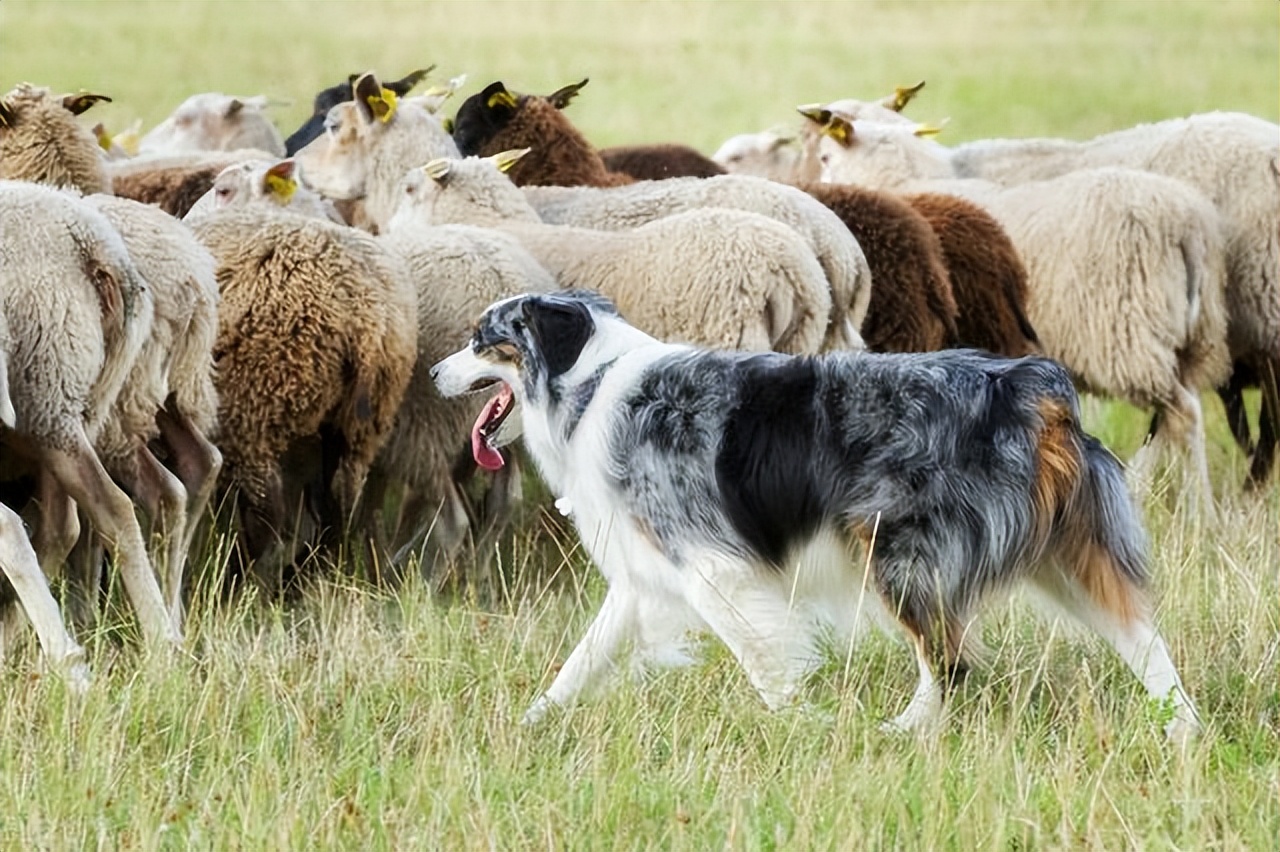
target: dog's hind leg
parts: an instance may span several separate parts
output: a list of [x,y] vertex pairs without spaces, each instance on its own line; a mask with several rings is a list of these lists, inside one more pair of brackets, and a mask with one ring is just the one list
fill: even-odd
[[634,594],[623,583],[615,583],[610,588],[598,613],[582,639],[565,662],[548,690],[536,700],[522,718],[525,725],[539,722],[553,706],[569,706],[613,670],[618,652],[627,641],[633,638],[636,614]]
[[1070,575],[1060,570],[1045,567],[1031,581],[1072,617],[1093,630],[1110,644],[1142,683],[1154,701],[1169,702],[1173,715],[1165,727],[1166,735],[1179,744],[1193,736],[1201,726],[1198,715],[1181,681],[1164,641],[1152,623],[1141,592],[1116,572],[1110,572],[1102,560],[1097,560],[1088,568],[1095,575],[1109,572],[1104,578]]

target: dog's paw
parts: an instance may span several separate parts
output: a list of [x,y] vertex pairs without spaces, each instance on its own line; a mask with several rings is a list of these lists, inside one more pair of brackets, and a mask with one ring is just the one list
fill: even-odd
[[1167,739],[1180,750],[1184,750],[1194,743],[1203,728],[1193,713],[1180,712],[1166,724],[1164,730]]
[[521,723],[524,726],[530,726],[535,725],[542,721],[550,710],[557,705],[547,695],[542,695],[531,705],[522,718]]

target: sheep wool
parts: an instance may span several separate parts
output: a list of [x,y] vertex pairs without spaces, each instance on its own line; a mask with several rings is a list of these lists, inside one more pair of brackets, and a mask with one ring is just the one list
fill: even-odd
[[110,100],[103,96],[86,94],[55,96],[46,88],[23,83],[0,98],[0,179],[23,180],[79,190],[84,193],[111,192],[111,184],[104,167],[101,152],[92,133],[77,122],[74,118],[99,100]]

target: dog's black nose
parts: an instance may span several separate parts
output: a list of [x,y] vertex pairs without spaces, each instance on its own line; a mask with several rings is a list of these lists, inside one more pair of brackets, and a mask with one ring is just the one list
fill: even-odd
[[441,365],[439,362],[431,367],[429,373],[432,380],[435,381],[438,377],[438,375]]

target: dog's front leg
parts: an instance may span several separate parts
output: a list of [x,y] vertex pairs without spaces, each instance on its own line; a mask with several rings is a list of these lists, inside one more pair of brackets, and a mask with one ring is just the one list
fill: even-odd
[[597,615],[580,642],[565,662],[549,689],[535,701],[523,717],[524,725],[539,722],[553,706],[568,706],[599,681],[602,675],[612,671],[616,654],[624,642],[631,638],[635,631],[635,600],[631,592],[621,584],[614,584],[610,588]]

